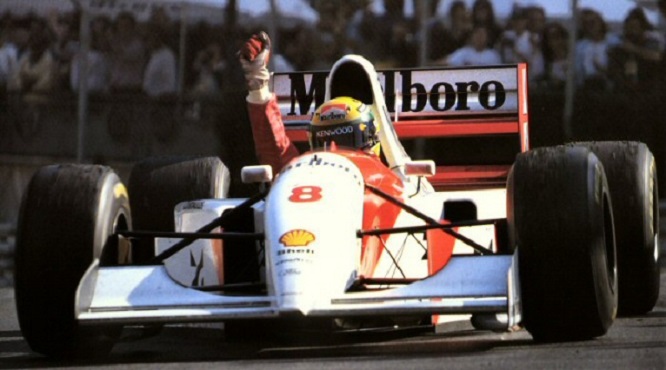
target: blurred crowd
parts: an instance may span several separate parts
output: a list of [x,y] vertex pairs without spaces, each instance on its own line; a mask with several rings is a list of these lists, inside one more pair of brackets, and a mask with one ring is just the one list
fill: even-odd
[[[148,22],[140,25],[131,12],[122,12],[114,19],[104,16],[94,17],[90,23],[90,42],[85,51],[80,39],[80,13],[51,13],[47,16],[27,15],[18,18],[6,13],[0,20],[0,83],[6,92],[20,92],[27,95],[33,94],[36,100],[41,96],[59,92],[76,92],[80,86],[80,79],[85,78],[89,93],[117,92],[124,93],[143,93],[149,96],[175,93],[177,88],[177,48],[177,37],[175,25],[160,9],[156,9]],[[85,64],[89,72],[83,77],[82,68]]]
[[[601,90],[648,89],[658,82],[663,69],[664,34],[656,30],[640,7],[633,9],[618,29],[612,30],[599,12],[589,9],[581,10],[576,38],[574,66],[569,65],[569,33],[562,21],[553,19],[539,6],[515,7],[510,17],[504,21],[497,19],[490,0],[475,0],[471,6],[460,0],[423,2],[431,7],[408,17],[404,11],[404,0],[383,0],[384,12],[376,12],[369,0],[333,1],[309,0],[321,16],[316,24],[297,23],[277,28],[273,70],[282,71],[328,69],[333,61],[347,53],[363,54],[380,68],[448,65],[455,66],[527,62],[534,88],[563,86],[569,68],[576,68],[577,85]],[[235,52],[242,41],[259,27],[223,22],[217,25],[204,22],[187,25],[185,37],[180,21],[172,18],[161,8],[155,6],[148,21],[138,21],[131,12],[122,12],[114,17],[95,15],[89,22],[89,46],[84,48],[80,39],[81,13],[15,16],[11,14],[0,15],[0,91],[4,94],[15,92],[35,99],[55,93],[68,92],[75,93],[84,85],[91,94],[135,93],[151,97],[167,96],[181,93],[199,95],[215,94],[233,86],[239,77]],[[445,12],[437,12],[441,4],[447,7]],[[88,74],[81,73],[83,64],[87,66]]]

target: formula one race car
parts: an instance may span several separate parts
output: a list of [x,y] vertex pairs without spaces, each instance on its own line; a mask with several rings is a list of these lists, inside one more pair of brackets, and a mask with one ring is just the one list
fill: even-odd
[[[241,199],[226,198],[230,173],[218,158],[150,159],[136,165],[126,188],[111,168],[94,165],[54,165],[41,168],[31,180],[21,207],[16,254],[16,300],[21,331],[33,350],[51,356],[80,356],[108,352],[124,325],[155,325],[186,322],[223,321],[230,334],[245,326],[258,330],[273,323],[323,320],[333,327],[360,328],[364,322],[383,323],[416,322],[445,323],[449,315],[467,315],[478,329],[513,330],[523,327],[538,341],[578,340],[604,335],[619,313],[644,314],[654,307],[659,289],[657,233],[658,214],[655,159],[644,144],[635,142],[585,142],[529,150],[526,65],[454,69],[376,71],[365,59],[346,55],[327,73],[296,73],[273,76],[272,84],[293,141],[307,142],[305,125],[315,107],[326,99],[349,95],[371,106],[380,131],[382,158],[344,149],[305,151],[273,177],[269,166],[243,167],[242,181],[258,189],[257,195]],[[413,161],[402,144],[438,159]]]

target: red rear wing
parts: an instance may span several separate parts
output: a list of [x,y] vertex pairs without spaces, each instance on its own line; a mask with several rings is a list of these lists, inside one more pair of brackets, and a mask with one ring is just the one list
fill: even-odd
[[[520,151],[529,150],[527,88],[527,68],[525,64],[514,65],[458,68],[379,70],[377,72],[386,105],[394,128],[400,140],[478,137],[499,136],[509,136],[514,138]],[[272,87],[278,99],[289,137],[297,143],[307,143],[307,126],[315,108],[324,101],[328,72],[274,74]],[[490,184],[503,184],[511,164],[487,164],[446,163],[446,158],[433,158],[437,164],[437,174],[430,180],[436,187]]]

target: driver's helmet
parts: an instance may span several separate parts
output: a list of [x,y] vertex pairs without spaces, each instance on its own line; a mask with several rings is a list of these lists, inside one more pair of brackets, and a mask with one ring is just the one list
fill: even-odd
[[373,153],[379,156],[380,148],[378,136],[379,127],[375,125],[374,116],[371,111],[371,107],[355,99],[348,97],[338,97],[322,104],[315,112],[310,127],[309,138],[312,149],[329,148],[333,142],[336,147],[358,149]]

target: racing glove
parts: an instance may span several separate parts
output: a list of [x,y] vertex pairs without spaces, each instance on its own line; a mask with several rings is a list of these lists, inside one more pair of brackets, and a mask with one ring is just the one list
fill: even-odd
[[269,37],[264,31],[254,35],[244,43],[239,52],[239,57],[247,85],[251,95],[258,90],[264,90],[268,92],[267,88],[270,75],[267,67],[270,56],[271,46],[271,42]]

